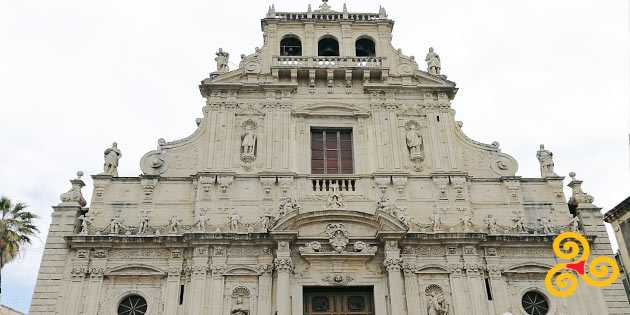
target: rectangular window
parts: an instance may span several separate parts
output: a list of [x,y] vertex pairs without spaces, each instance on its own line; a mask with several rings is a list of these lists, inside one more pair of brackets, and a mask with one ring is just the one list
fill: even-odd
[[312,174],[353,174],[352,130],[311,130],[311,154],[312,164],[311,166]]

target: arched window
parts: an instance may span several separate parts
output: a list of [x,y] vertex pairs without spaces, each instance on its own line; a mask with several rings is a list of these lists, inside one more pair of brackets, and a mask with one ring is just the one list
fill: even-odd
[[374,57],[375,55],[375,43],[371,39],[365,38],[360,38],[362,39],[358,39],[355,43],[355,47],[356,55],[358,57]]
[[284,38],[283,38],[280,43],[280,55],[283,56],[302,56],[302,47],[301,42],[297,37],[293,36],[288,36]]
[[147,311],[147,304],[146,300],[142,297],[138,295],[130,295],[123,299],[119,304],[117,314],[120,315],[145,315]]
[[535,291],[529,291],[523,295],[522,300],[522,306],[525,311],[530,315],[544,315],[548,314],[549,310],[549,303],[545,296]]
[[336,39],[329,37],[327,37],[320,40],[319,39],[318,46],[318,56],[339,56],[339,45]]

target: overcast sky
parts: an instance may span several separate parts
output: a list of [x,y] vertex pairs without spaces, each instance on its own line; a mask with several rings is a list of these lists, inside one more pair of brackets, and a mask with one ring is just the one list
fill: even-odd
[[[59,204],[59,195],[68,190],[77,169],[90,175],[102,172],[103,150],[116,140],[123,154],[119,169],[120,176],[138,176],[140,156],[156,147],[158,138],[176,140],[192,134],[204,103],[197,84],[215,69],[214,54],[220,46],[230,53],[232,63],[238,64],[240,54],[251,54],[256,46],[262,46],[260,23],[271,1],[161,1],[11,0],[0,3],[0,194],[30,205],[30,210],[40,215],[41,240],[45,240],[53,205]],[[408,55],[415,55],[423,68],[428,47],[433,46],[442,59],[442,71],[461,88],[452,104],[467,136],[485,143],[500,141],[502,150],[517,159],[520,177],[539,177],[539,165],[535,155],[541,142],[553,152],[557,174],[564,175],[576,171],[585,191],[595,197],[595,203],[606,211],[629,195],[629,53],[628,1],[614,0],[534,0],[522,1],[488,0],[354,1],[346,1],[350,12],[377,12],[381,3],[395,22],[393,45]],[[44,245],[37,239],[21,258],[3,269],[2,303],[24,312],[28,310]],[[276,11],[306,11],[309,1],[275,0]],[[91,177],[85,176],[84,196],[90,200],[92,187]],[[341,10],[342,1],[330,0],[333,9]],[[321,2],[310,1],[315,9]]]

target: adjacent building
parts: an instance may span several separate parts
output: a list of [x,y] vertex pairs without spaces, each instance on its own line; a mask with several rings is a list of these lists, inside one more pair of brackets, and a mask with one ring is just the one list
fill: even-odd
[[524,178],[517,175],[518,162],[502,151],[498,143],[484,144],[466,137],[451,105],[459,88],[442,73],[438,50],[429,49],[424,61],[406,55],[391,45],[393,25],[384,8],[370,14],[334,9],[325,0],[319,8],[298,12],[279,12],[272,6],[261,21],[265,44],[248,55],[241,55],[238,69],[229,69],[230,54],[220,49],[216,55],[217,69],[198,86],[205,101],[195,132],[187,138],[173,141],[158,140],[158,148],[140,159],[141,176],[125,178],[116,173],[122,150],[115,143],[104,152],[104,173],[93,175],[94,189],[89,207],[80,190],[85,186],[80,173],[54,210],[30,314],[137,315],[141,314],[210,315],[342,315],[551,314],[630,314],[630,307],[620,280],[603,289],[581,283],[571,296],[559,299],[546,291],[544,280],[549,269],[562,261],[552,251],[552,241],[563,231],[581,232],[591,243],[591,257],[612,255],[601,212],[573,174],[569,185],[574,191],[568,203],[563,191],[563,177],[554,173],[552,153],[542,145],[536,153],[541,165],[541,178]]

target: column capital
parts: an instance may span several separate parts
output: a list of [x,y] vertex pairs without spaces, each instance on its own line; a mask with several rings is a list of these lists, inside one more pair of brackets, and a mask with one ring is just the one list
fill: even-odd
[[400,258],[389,258],[384,261],[384,265],[386,268],[388,272],[399,272],[401,269],[402,259]]
[[274,265],[276,270],[279,271],[284,271],[288,272],[293,270],[294,266],[291,258],[278,258],[274,259]]

